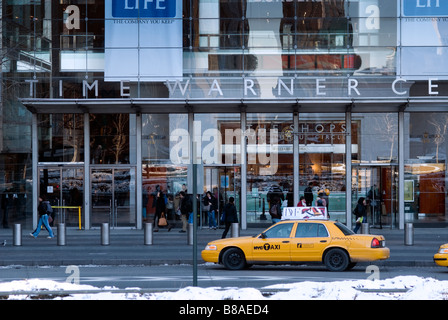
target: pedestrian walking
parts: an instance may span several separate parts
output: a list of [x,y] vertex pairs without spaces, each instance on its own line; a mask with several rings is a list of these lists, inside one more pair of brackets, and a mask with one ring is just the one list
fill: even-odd
[[187,228],[188,222],[190,215],[192,215],[193,207],[192,201],[190,195],[186,194],[186,192],[182,191],[179,193],[180,201],[179,209],[181,213],[182,228],[183,229],[178,232],[186,232]]
[[225,224],[225,229],[222,235],[222,239],[226,238],[228,232],[233,222],[234,223],[238,223],[238,217],[236,208],[234,204],[234,198],[230,197],[228,202],[224,207],[222,216],[222,220]]
[[356,224],[354,230],[356,234],[361,227],[363,222],[366,222],[367,220],[366,201],[364,197],[360,197],[356,206],[353,212],[356,218]]
[[[156,186],[156,190],[154,202],[155,210],[154,223],[155,229],[154,227],[154,232],[158,232],[158,227],[161,226],[167,226],[169,232],[171,230],[172,226],[168,221],[167,216],[166,206],[167,200],[165,193],[163,191],[162,187],[158,186]],[[161,221],[165,221],[166,223],[165,225],[161,225]]]
[[49,208],[51,208],[50,202],[46,200],[45,196],[41,196],[43,197],[39,197],[39,199],[38,212],[40,217],[38,223],[36,230],[35,231],[29,234],[35,238],[39,235],[42,226],[43,224],[49,233],[49,236],[46,238],[54,238],[54,234],[49,224],[49,212],[50,212]]
[[209,206],[208,214],[208,218],[209,228],[212,229],[216,230],[217,229],[217,225],[215,215],[215,213],[217,209],[217,200],[212,194],[210,191],[207,191],[206,195],[203,201],[204,205],[205,206]]

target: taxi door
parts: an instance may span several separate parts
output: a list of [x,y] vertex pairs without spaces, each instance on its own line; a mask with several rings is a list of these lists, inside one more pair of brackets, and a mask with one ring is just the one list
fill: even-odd
[[294,224],[294,222],[288,222],[286,223],[278,223],[261,234],[263,235],[253,239],[252,245],[252,261],[283,261],[290,262],[290,253],[291,235]]
[[324,224],[317,222],[304,222],[306,221],[298,223],[295,234],[291,240],[291,261],[322,261],[322,254],[325,249],[330,243],[329,233]]

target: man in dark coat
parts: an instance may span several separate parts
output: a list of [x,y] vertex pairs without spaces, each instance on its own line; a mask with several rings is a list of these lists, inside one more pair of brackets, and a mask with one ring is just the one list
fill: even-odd
[[308,206],[312,206],[312,205],[314,198],[313,192],[312,189],[313,184],[311,181],[308,186],[304,191],[304,195],[306,204]]
[[193,206],[191,198],[186,192],[182,191],[179,193],[180,199],[180,206],[182,225],[182,230],[178,231],[180,232],[186,232],[189,218],[192,213],[193,209]]
[[222,238],[226,238],[226,236],[233,222],[234,223],[238,223],[238,217],[236,208],[234,204],[234,199],[235,198],[231,197],[229,199],[229,203],[226,204],[223,210],[223,213],[222,220],[225,224],[225,229],[222,235]]

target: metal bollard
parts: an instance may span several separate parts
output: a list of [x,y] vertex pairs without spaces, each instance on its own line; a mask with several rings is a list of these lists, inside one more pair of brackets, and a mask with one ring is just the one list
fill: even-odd
[[239,224],[237,223],[232,223],[231,226],[231,237],[234,238],[239,237]]
[[101,228],[101,245],[109,245],[110,243],[110,234],[109,223],[102,223]]
[[188,225],[188,229],[187,234],[188,234],[187,239],[187,244],[189,245],[193,245],[193,241],[194,225],[193,223],[189,223]]
[[144,244],[147,245],[152,245],[153,243],[153,223],[145,223],[144,230]]
[[405,245],[411,246],[414,245],[414,232],[413,223],[406,223],[405,226]]
[[21,225],[19,224],[14,224],[13,231],[13,245],[16,246],[21,246],[22,244],[22,234]]
[[362,223],[361,228],[361,234],[369,234],[369,224],[367,223]]
[[66,244],[66,231],[65,224],[63,223],[59,223],[57,227],[57,245],[60,246],[65,246]]

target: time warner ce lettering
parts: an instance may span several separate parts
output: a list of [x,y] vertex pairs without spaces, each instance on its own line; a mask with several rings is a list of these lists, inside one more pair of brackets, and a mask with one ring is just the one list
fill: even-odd
[[112,16],[115,18],[173,18],[176,16],[176,0],[112,0]]

